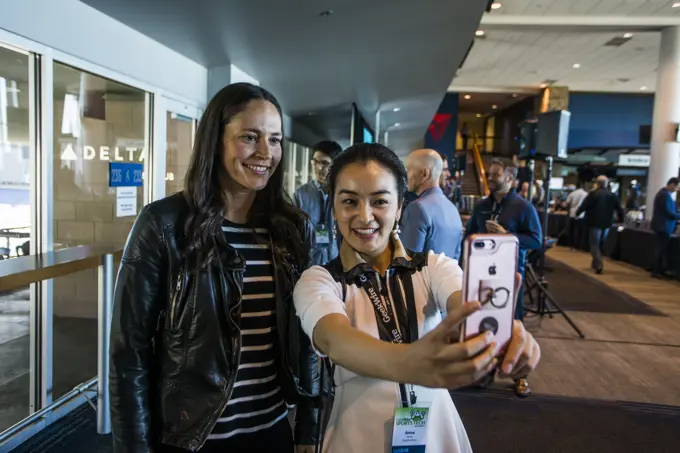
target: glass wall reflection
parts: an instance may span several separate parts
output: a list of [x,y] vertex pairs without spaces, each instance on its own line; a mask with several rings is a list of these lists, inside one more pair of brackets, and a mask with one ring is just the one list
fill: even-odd
[[[144,187],[109,187],[109,165],[114,162],[143,164],[146,173],[147,147],[145,132],[149,123],[146,114],[147,94],[143,91],[55,62],[54,67],[54,144],[53,229],[55,249],[86,245],[122,247],[131,227],[144,203]],[[96,370],[97,270],[93,269],[53,280],[53,397],[58,397],[79,383],[93,376]]]
[[[29,248],[31,213],[30,188],[29,99],[29,56],[0,47],[0,260],[27,253]],[[29,288],[24,288],[16,291],[0,292],[0,432],[29,415],[30,409],[30,338],[29,331],[30,297]]]

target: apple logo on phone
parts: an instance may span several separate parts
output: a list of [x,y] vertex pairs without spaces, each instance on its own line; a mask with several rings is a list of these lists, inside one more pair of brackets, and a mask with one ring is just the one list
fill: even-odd
[[496,275],[497,271],[495,263],[494,265],[491,265],[488,270],[489,271],[489,275]]

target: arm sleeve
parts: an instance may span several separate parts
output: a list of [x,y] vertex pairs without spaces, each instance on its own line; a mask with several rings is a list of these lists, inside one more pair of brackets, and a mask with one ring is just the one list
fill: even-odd
[[427,235],[429,223],[428,219],[419,203],[410,203],[404,211],[404,218],[402,224],[400,238],[405,247],[410,250],[417,252],[424,251]]
[[[313,445],[317,444],[318,406],[310,399],[317,397],[320,393],[320,375],[319,358],[313,349],[311,340],[302,330],[299,318],[294,323],[299,340],[299,383],[302,390],[313,397],[301,399],[298,405],[295,415],[295,444],[300,445]],[[313,258],[313,251],[315,244],[315,231],[310,221],[306,220],[304,229],[305,233],[304,240],[309,252],[308,261],[303,270],[310,268]]]
[[542,245],[542,229],[536,209],[533,206],[529,205],[522,219],[522,232],[515,235],[519,241],[520,249],[529,250],[539,249]]
[[664,206],[664,216],[669,220],[676,220],[680,219],[680,213],[676,212],[675,203],[672,198],[670,194],[667,194]]
[[299,188],[294,192],[293,197],[293,202],[297,208],[301,209],[303,208],[302,203],[302,201]]
[[[331,314],[339,314],[347,316],[346,310],[339,288],[328,271],[321,266],[314,266],[303,273],[294,290],[293,298],[296,312],[301,322],[302,328],[313,344],[313,332],[318,322],[324,317]],[[324,356],[318,350],[319,355]]]
[[152,341],[159,325],[161,309],[164,305],[167,264],[163,255],[163,234],[147,205],[140,213],[129,235],[124,251],[115,286],[110,338],[110,382],[109,386],[110,396],[112,432],[115,453],[148,453],[153,451],[149,369],[152,358]]
[[457,261],[448,257],[443,254],[436,254],[431,251],[428,257],[428,265],[430,289],[433,298],[441,312],[447,313],[447,302],[450,295],[462,289],[463,279],[463,272]]

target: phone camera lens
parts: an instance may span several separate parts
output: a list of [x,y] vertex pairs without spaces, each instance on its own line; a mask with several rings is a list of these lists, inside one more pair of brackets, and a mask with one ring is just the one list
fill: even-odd
[[477,249],[482,249],[486,246],[485,245],[483,241],[479,241],[474,243],[474,247]]

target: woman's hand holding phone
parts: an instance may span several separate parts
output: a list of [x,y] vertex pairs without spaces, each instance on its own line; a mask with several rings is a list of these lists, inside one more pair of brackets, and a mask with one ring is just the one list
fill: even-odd
[[404,363],[408,370],[406,383],[421,385],[426,387],[454,389],[459,388],[472,384],[491,371],[498,365],[498,360],[495,356],[497,346],[494,340],[494,335],[489,332],[463,342],[458,342],[457,332],[461,323],[471,314],[479,310],[482,306],[477,302],[463,304],[448,314],[442,323],[418,341],[408,345]]

